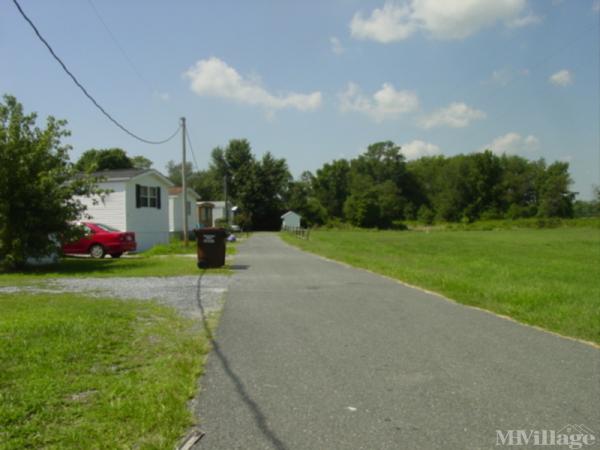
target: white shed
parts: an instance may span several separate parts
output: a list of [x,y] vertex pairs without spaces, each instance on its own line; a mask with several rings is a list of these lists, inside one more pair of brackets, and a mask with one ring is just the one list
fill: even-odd
[[81,202],[87,206],[87,212],[91,217],[91,221],[105,224],[123,231],[135,232],[138,251],[143,251],[157,244],[169,242],[168,188],[172,187],[173,183],[163,175],[154,169],[123,169],[98,172],[93,175],[104,177],[104,181],[99,183],[99,188],[112,190],[101,199],[96,198],[97,204],[93,204],[93,199],[86,197],[78,197]]
[[[183,189],[180,187],[172,187],[168,189],[169,197],[169,229],[170,233],[180,235],[183,229],[183,212],[182,208],[183,202]],[[195,206],[200,197],[194,190],[187,188],[187,197],[186,210],[188,218],[188,232],[199,226],[198,208]]]
[[301,216],[293,211],[289,211],[281,216],[282,222],[282,229],[293,228],[299,228],[301,225]]

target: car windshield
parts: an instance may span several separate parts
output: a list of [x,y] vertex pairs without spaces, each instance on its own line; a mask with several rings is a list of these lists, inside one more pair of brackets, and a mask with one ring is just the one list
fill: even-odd
[[99,228],[100,228],[105,231],[113,232],[117,232],[121,231],[117,229],[104,224],[102,224],[96,223],[98,224],[94,224]]

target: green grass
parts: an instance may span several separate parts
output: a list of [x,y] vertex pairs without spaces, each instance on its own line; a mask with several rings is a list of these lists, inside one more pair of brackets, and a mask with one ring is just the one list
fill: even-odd
[[89,299],[73,295],[0,295],[0,442],[0,449],[43,448],[56,449],[83,448],[87,449],[108,448],[172,449],[194,420],[186,402],[194,395],[208,345],[205,334],[198,325],[180,317],[170,309],[150,303]]
[[[173,255],[196,254],[197,250],[197,245],[195,241],[190,241],[187,247],[185,246],[182,241],[174,240],[167,244],[162,244],[156,245],[150,249],[140,254],[144,256]],[[231,255],[236,254],[237,248],[236,249],[237,242],[228,242],[226,245],[226,254]]]
[[[115,259],[107,258],[99,260],[88,258],[63,258],[57,265],[34,268],[16,272],[0,272],[0,286],[31,284],[43,283],[45,279],[60,277],[130,277],[198,275],[200,272],[196,265],[196,259],[188,256],[168,255],[164,256],[143,256],[135,258],[125,258]],[[229,274],[230,270],[226,267],[219,269],[210,269],[206,274]]]
[[524,229],[489,231],[438,231],[428,232],[358,231],[313,231],[310,241],[297,240],[294,236],[282,234],[284,240],[303,249],[401,280],[437,292],[462,303],[483,308],[566,335],[600,343],[600,233],[600,229],[576,227],[540,230]]
[[178,239],[173,239],[167,244],[158,244],[147,250],[140,255],[150,256],[163,255],[171,255],[192,254],[196,254],[196,244],[195,239],[191,238],[190,239],[186,247],[182,241]]
[[560,218],[525,218],[510,220],[481,220],[470,223],[448,222],[436,223],[432,225],[425,225],[416,221],[408,221],[404,223],[411,229],[423,230],[423,229],[448,231],[453,230],[472,231],[476,230],[481,231],[518,229],[542,229],[565,228],[593,228],[600,229],[600,218],[596,217],[590,217],[588,218],[562,219]]

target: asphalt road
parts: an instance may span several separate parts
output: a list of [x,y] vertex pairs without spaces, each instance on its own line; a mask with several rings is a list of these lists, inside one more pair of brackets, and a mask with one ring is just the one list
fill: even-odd
[[271,449],[452,449],[501,448],[496,446],[497,430],[560,430],[568,424],[583,424],[595,432],[596,442],[600,441],[600,350],[595,348],[506,320],[482,311],[465,307],[364,271],[349,268],[294,249],[272,234],[256,234],[238,249],[236,274],[230,286],[212,354],[208,358],[197,409],[205,435],[194,448],[198,450]]

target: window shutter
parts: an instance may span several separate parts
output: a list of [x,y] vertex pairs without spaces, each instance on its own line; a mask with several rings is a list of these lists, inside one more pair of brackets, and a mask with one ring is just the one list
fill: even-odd
[[161,209],[161,190],[159,186],[156,187],[157,199],[156,201],[157,209]]
[[140,208],[141,201],[140,200],[140,185],[136,184],[135,186],[136,204],[136,208]]

